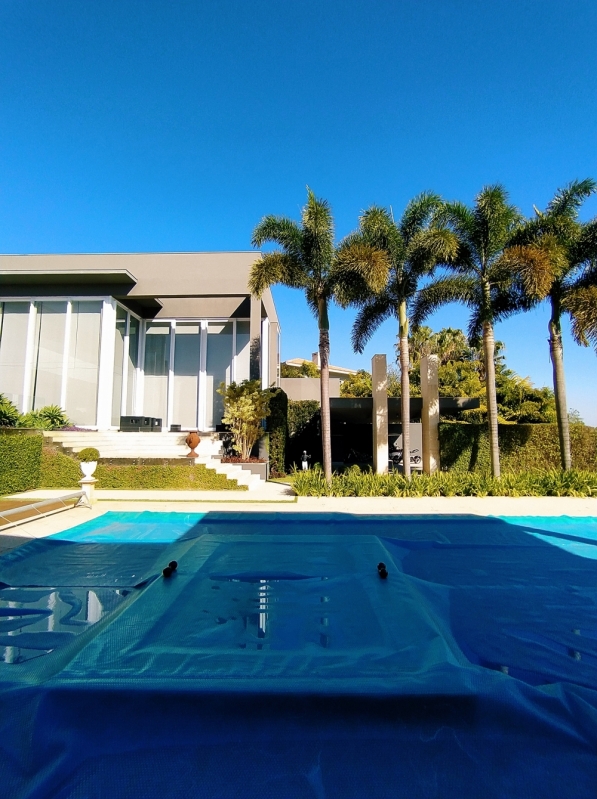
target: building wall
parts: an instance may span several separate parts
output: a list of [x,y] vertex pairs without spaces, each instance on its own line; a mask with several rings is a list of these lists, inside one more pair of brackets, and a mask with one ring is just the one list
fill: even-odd
[[[280,386],[286,393],[289,399],[294,401],[303,400],[315,400],[320,401],[321,397],[320,381],[319,378],[280,378]],[[340,397],[340,386],[342,381],[338,378],[330,378],[329,382],[330,386],[330,398],[335,398]]]

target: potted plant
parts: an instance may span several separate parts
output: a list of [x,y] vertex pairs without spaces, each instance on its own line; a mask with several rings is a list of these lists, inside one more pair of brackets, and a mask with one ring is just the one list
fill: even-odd
[[83,449],[78,453],[78,457],[83,475],[87,478],[91,477],[95,472],[100,454],[96,448],[88,447]]

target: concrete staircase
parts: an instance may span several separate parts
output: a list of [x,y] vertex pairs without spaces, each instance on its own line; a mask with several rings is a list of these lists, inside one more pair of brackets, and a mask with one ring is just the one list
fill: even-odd
[[[52,431],[43,433],[45,441],[58,446],[67,454],[76,454],[86,447],[93,447],[99,450],[101,459],[122,459],[126,460],[149,459],[167,459],[172,460],[185,458],[189,450],[185,443],[186,433],[145,433],[110,431]],[[203,465],[230,480],[236,480],[239,485],[246,485],[250,491],[263,487],[264,482],[260,477],[236,464],[221,464],[222,444],[217,433],[200,433],[201,442],[196,449],[198,456],[195,462]]]

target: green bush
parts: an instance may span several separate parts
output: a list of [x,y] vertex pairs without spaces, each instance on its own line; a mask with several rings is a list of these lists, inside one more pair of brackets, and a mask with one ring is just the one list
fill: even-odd
[[[517,424],[498,426],[501,468],[503,473],[514,473],[556,469],[560,468],[560,457],[557,424]],[[451,471],[464,472],[490,473],[490,456],[488,430],[486,424],[470,424],[458,422],[444,422],[439,425],[440,457],[442,467]],[[573,467],[580,470],[597,470],[597,429],[574,423],[570,429]]]
[[380,496],[392,497],[493,496],[519,497],[524,496],[552,496],[597,497],[597,473],[582,471],[564,471],[532,472],[521,474],[507,474],[499,480],[481,473],[438,473],[431,475],[414,475],[409,482],[401,474],[377,475],[370,470],[364,472],[357,466],[353,466],[341,474],[333,474],[331,487],[327,485],[322,469],[315,469],[305,472],[296,472],[293,477],[293,488],[299,496],[375,497]]
[[267,428],[269,435],[269,455],[270,471],[274,476],[284,474],[286,469],[286,441],[288,434],[288,401],[286,393],[280,389],[272,389],[270,402],[269,406],[270,410],[270,415],[267,422]]
[[[131,465],[113,464],[106,462],[100,462],[94,475],[98,481],[96,487],[100,489],[120,489],[139,490],[144,489],[161,490],[246,490],[246,486],[240,486],[234,481],[230,481],[201,464],[190,466],[184,461],[171,464],[148,465],[139,460]],[[44,447],[41,459],[41,467],[40,488],[78,488],[78,482],[82,476],[78,461],[50,447]]]
[[314,400],[302,400],[296,401],[290,400],[288,403],[288,434],[291,438],[302,433],[309,424],[319,415],[320,403]]
[[40,434],[12,433],[0,433],[0,495],[8,494],[39,488],[43,439]]
[[244,461],[249,459],[253,447],[265,432],[261,422],[270,415],[269,405],[270,399],[269,391],[261,389],[260,380],[245,380],[240,383],[231,382],[227,387],[223,381],[217,391],[224,399],[224,414],[221,422],[226,425],[232,435],[232,447]]
[[77,455],[78,460],[82,462],[94,462],[99,460],[100,454],[98,449],[91,447],[86,447],[80,451]]
[[36,411],[36,414],[49,425],[47,429],[54,430],[62,428],[69,425],[70,421],[63,409],[56,405],[49,405],[43,407]]
[[20,417],[20,413],[14,404],[4,395],[0,393],[0,427],[16,427]]

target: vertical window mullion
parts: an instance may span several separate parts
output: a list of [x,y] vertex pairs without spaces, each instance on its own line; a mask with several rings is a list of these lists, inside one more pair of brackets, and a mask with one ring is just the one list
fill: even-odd
[[33,359],[35,347],[35,333],[37,309],[35,302],[30,302],[30,306],[27,330],[27,338],[25,356],[25,366],[24,375],[22,412],[26,413],[31,410],[32,396]]
[[64,338],[61,384],[60,405],[62,409],[66,409],[67,391],[67,379],[70,339],[70,331],[72,315],[72,301],[67,301]]
[[128,370],[129,348],[130,324],[130,313],[127,312],[124,342],[124,348],[122,368],[122,385],[121,400],[120,415],[122,416],[126,415],[126,407],[128,387]]

